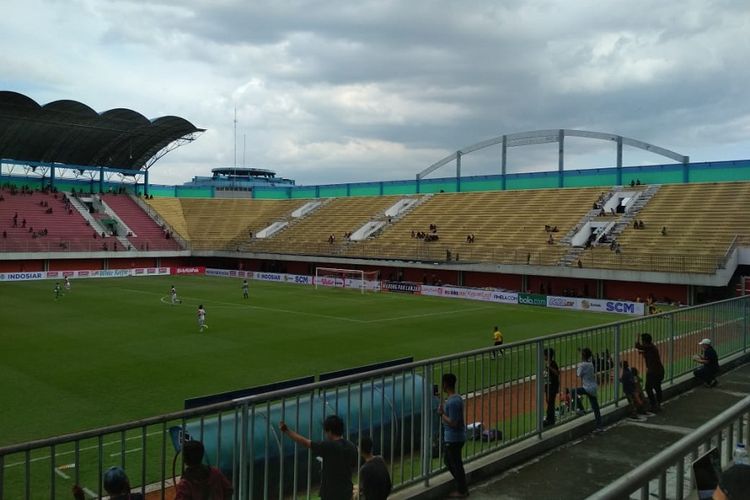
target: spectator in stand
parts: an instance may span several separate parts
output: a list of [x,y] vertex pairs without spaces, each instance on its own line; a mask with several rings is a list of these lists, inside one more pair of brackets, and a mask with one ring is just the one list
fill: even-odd
[[547,239],[547,244],[552,245],[554,244],[554,239],[552,235],[553,234],[550,234],[548,240]]
[[543,423],[544,426],[551,426],[555,424],[555,418],[556,398],[560,388],[560,372],[559,367],[555,360],[555,352],[553,348],[547,348],[543,351],[545,363],[545,391],[547,408],[546,411],[546,417]]
[[3,233],[3,237],[4,239],[7,238],[7,231],[4,230]]
[[[110,468],[104,473],[103,480],[103,487],[111,500],[144,500],[142,493],[131,493],[130,488],[129,480],[124,470],[121,467],[115,466]],[[80,486],[76,485],[73,488],[73,495],[76,500],[84,500],[86,497],[83,490]]]
[[598,433],[603,431],[601,416],[597,396],[597,392],[598,386],[596,380],[596,373],[592,361],[593,355],[590,349],[588,347],[581,349],[581,361],[577,367],[577,375],[581,380],[581,386],[573,390],[577,414],[583,415],[584,411],[580,397],[581,394],[585,394],[588,398],[594,414],[596,426],[593,432]]
[[645,225],[643,221],[641,219],[638,223],[638,229],[642,229],[641,230],[645,229]]
[[326,440],[320,441],[312,441],[290,429],[283,420],[279,424],[280,431],[301,446],[312,450],[312,454],[323,459],[320,488],[320,500],[351,500],[353,491],[352,474],[357,465],[357,450],[354,444],[344,438],[344,421],[336,415],[329,415],[325,420],[323,426]]
[[665,372],[657,347],[653,344],[652,337],[648,332],[641,334],[641,342],[636,342],[635,347],[643,357],[646,365],[646,382],[645,389],[648,396],[651,411],[656,413],[661,411],[662,395],[662,390],[661,385],[664,378]]
[[22,219],[22,223],[21,227],[24,228],[26,227],[26,219],[24,218]]
[[662,236],[666,236],[667,234],[667,230],[666,226],[663,226],[661,230],[661,234]]
[[360,455],[365,461],[359,472],[359,484],[358,491],[360,498],[367,500],[386,500],[392,489],[392,482],[384,459],[380,456],[373,455],[373,442],[370,437],[366,436],[361,438],[360,447]]
[[718,356],[712,345],[712,341],[705,337],[699,344],[699,345],[704,352],[693,359],[698,363],[702,365],[694,370],[694,376],[703,381],[706,387],[714,387],[718,385],[716,378],[719,370]]
[[215,500],[231,499],[233,491],[232,485],[222,473],[215,467],[204,465],[203,460],[205,451],[203,444],[199,441],[188,441],[183,444],[182,452],[185,469],[177,486],[175,500],[202,500],[206,499]]

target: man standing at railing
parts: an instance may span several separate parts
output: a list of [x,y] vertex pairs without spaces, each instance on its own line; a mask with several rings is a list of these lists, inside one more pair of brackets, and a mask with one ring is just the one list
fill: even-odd
[[460,395],[456,393],[456,387],[457,377],[451,373],[447,373],[442,376],[442,388],[447,396],[445,403],[440,403],[437,410],[442,422],[444,431],[444,462],[449,471],[456,481],[458,491],[451,493],[450,498],[461,498],[469,496],[462,458],[462,451],[466,438],[466,428],[464,420],[464,403]]
[[657,348],[653,343],[651,334],[643,333],[641,336],[641,342],[636,342],[635,346],[639,353],[643,356],[646,366],[646,383],[645,388],[650,404],[650,411],[656,413],[661,411],[662,393],[661,385],[664,378],[665,372],[664,367],[661,361],[659,352]]
[[596,380],[596,375],[592,359],[592,352],[590,348],[586,347],[581,350],[582,361],[578,364],[577,371],[577,375],[581,380],[581,387],[574,389],[574,398],[576,406],[576,410],[579,415],[583,415],[584,411],[581,402],[580,395],[585,394],[588,398],[595,417],[596,426],[593,432],[598,433],[603,431],[601,416],[597,395],[598,386]]
[[358,453],[355,445],[343,437],[344,431],[344,421],[336,415],[330,415],[325,419],[323,427],[326,439],[322,441],[312,441],[289,428],[283,420],[279,422],[279,430],[300,445],[312,450],[313,455],[322,458],[323,462],[321,475],[320,494],[321,500],[351,500],[353,493],[352,472],[357,467],[358,459]]

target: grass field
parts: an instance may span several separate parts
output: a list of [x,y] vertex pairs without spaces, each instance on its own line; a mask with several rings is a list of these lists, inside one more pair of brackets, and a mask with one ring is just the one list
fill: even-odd
[[[419,359],[491,345],[491,327],[499,324],[507,343],[550,333],[621,320],[619,315],[569,311],[395,294],[362,294],[349,290],[327,289],[251,281],[250,300],[242,299],[241,280],[203,277],[139,278],[74,280],[72,291],[55,302],[52,281],[0,283],[3,324],[0,328],[0,375],[3,381],[3,410],[0,414],[0,445],[117,423],[181,409],[185,398],[214,393],[406,356]],[[201,302],[207,310],[208,331],[200,335],[196,322],[196,308]],[[168,290],[174,283],[184,303],[176,306],[169,305]]]

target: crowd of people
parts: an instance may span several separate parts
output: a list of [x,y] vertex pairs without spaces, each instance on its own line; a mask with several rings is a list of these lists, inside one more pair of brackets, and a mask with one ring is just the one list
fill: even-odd
[[439,241],[438,229],[436,224],[430,224],[428,232],[423,231],[419,231],[411,230],[411,238],[421,239],[426,242]]

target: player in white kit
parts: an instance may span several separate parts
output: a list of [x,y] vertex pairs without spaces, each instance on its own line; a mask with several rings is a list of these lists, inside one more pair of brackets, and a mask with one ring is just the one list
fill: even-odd
[[198,324],[200,328],[200,332],[202,333],[205,327],[207,329],[208,327],[205,322],[206,311],[205,310],[202,304],[198,306],[197,316],[198,320]]
[[71,288],[71,284],[69,279],[70,278],[66,277],[64,279],[64,288],[66,292],[70,292]]
[[181,303],[181,301],[177,296],[176,288],[173,285],[170,290],[171,304],[174,305],[178,303]]

